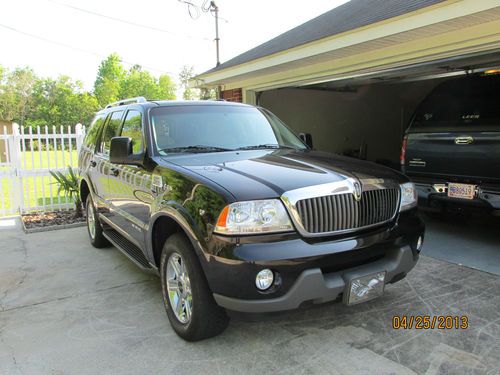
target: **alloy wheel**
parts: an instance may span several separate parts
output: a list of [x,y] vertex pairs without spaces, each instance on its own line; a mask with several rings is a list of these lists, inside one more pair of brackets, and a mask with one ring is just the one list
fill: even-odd
[[179,322],[186,324],[190,322],[192,314],[192,295],[190,281],[186,266],[182,256],[174,252],[169,257],[166,269],[166,275],[167,291],[170,305],[175,315]]
[[90,201],[87,205],[87,211],[86,209],[87,219],[87,223],[90,236],[93,239],[95,239],[96,233],[96,224],[94,212],[92,205],[91,206]]

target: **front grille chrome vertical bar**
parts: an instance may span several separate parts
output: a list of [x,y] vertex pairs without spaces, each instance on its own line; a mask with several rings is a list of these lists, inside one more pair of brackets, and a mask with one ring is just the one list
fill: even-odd
[[383,223],[390,220],[394,217],[399,206],[399,199],[400,193],[398,188],[385,189],[371,190],[362,192],[361,201],[355,200],[352,193],[338,194],[305,199],[296,202],[295,206],[298,212],[298,219],[306,232],[311,234],[322,233],[332,233],[363,228]]

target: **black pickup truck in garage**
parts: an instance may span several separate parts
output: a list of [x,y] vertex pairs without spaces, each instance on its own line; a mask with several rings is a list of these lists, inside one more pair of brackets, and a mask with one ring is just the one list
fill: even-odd
[[490,74],[476,75],[452,79],[439,84],[424,100],[417,109],[411,121],[403,141],[401,160],[402,171],[408,175],[417,186],[420,206],[425,209],[454,210],[474,209],[500,215],[500,74],[492,70]]

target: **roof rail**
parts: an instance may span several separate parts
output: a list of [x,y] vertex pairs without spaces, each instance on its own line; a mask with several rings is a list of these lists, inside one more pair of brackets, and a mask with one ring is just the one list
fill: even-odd
[[142,103],[147,102],[146,98],[142,97],[136,97],[132,98],[129,98],[114,102],[109,104],[105,107],[106,109],[109,108],[117,106],[120,106],[133,103]]

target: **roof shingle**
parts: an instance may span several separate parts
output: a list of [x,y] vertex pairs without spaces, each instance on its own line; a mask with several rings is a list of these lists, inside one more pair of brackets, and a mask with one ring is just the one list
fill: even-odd
[[213,72],[245,63],[266,56],[302,45],[310,42],[358,28],[401,15],[432,5],[439,3],[446,0],[352,0],[294,28],[262,44],[239,55],[202,74]]

